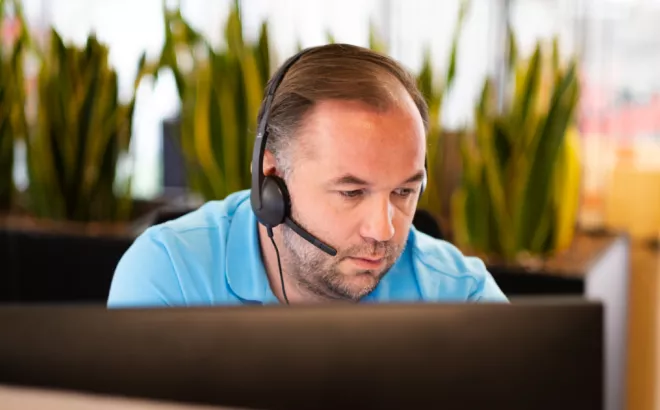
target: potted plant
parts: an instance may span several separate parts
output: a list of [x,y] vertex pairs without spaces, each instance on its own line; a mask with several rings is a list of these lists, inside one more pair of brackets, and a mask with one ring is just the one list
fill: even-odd
[[[165,147],[175,147],[169,151],[170,161],[166,158],[166,167],[170,167],[178,152],[185,172],[185,185],[188,192],[199,202],[223,198],[234,191],[250,188],[250,164],[258,111],[271,70],[271,58],[269,49],[267,24],[263,22],[257,43],[250,44],[244,39],[239,4],[235,1],[225,26],[225,43],[223,48],[215,48],[188,24],[182,16],[180,9],[165,10],[165,42],[157,68],[170,68],[174,74],[181,102],[181,111],[177,119],[168,121],[164,124]],[[186,56],[191,63],[187,70],[183,68],[179,60]]]
[[130,190],[130,173],[122,176],[122,164],[128,161],[136,90],[147,69],[144,55],[140,60],[133,94],[127,103],[119,100],[117,74],[108,61],[109,49],[91,34],[83,47],[65,43],[55,29],[51,29],[49,39],[44,48],[33,45],[39,64],[34,118],[28,118],[25,139],[29,187],[13,200],[15,211],[6,218],[3,227],[6,238],[15,291],[12,299],[27,302],[86,300],[91,301],[105,300],[114,269],[119,259],[135,238],[150,222],[151,213],[162,204],[158,201],[133,201]]
[[574,59],[564,66],[559,62],[559,52],[556,39],[551,53],[546,54],[539,42],[531,57],[525,61],[517,61],[512,47],[511,70],[513,89],[503,91],[508,98],[501,110],[497,107],[493,80],[489,78],[485,81],[480,101],[475,110],[475,123],[473,132],[465,133],[461,143],[462,174],[460,186],[453,197],[452,216],[456,243],[489,259],[507,263],[520,262],[528,255],[545,258],[567,248],[570,244],[574,233],[580,188],[580,159],[578,153],[579,142],[575,122],[575,117],[579,94],[577,64]]
[[[524,60],[518,59],[515,39],[510,29],[510,85],[499,93],[505,102],[498,107],[495,87],[491,78],[485,81],[480,100],[475,109],[475,123],[473,129],[463,131],[460,146],[461,173],[459,186],[452,198],[452,212],[453,242],[466,253],[480,256],[504,292],[510,296],[537,294],[566,294],[583,295],[609,288],[608,283],[625,283],[627,270],[603,270],[603,258],[619,258],[616,254],[625,238],[610,232],[597,236],[578,231],[577,218],[581,189],[580,136],[575,123],[580,92],[577,61],[573,56],[566,63],[561,62],[557,38],[547,50],[540,41],[531,56]],[[613,290],[616,298],[626,299]]]

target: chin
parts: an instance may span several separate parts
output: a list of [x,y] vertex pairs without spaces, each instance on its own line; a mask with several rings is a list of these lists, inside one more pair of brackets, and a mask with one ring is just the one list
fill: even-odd
[[332,295],[333,299],[352,301],[356,302],[368,295],[376,289],[381,280],[391,267],[391,264],[386,267],[378,270],[370,269],[363,269],[353,266],[343,266],[342,269],[334,270],[334,274],[325,278],[325,294]]
[[382,274],[377,272],[367,271],[356,271],[344,276],[341,285],[342,290],[344,294],[354,300],[358,300],[372,292],[376,288],[380,281]]

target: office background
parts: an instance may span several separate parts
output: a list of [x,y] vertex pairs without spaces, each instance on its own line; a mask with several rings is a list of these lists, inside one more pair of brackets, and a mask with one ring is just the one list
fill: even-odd
[[[469,4],[458,39],[454,81],[443,97],[440,114],[443,160],[436,202],[426,202],[446,238],[457,241],[461,226],[450,208],[451,196],[465,184],[460,175],[459,146],[463,131],[475,127],[475,113],[486,77],[502,90],[510,89],[507,26],[515,33],[517,54],[522,62],[531,56],[539,40],[548,47],[556,37],[562,61],[578,60],[579,95],[572,129],[578,142],[576,168],[580,179],[563,193],[579,187],[578,204],[568,218],[570,244],[551,258],[498,262],[497,251],[489,266],[509,294],[578,294],[605,299],[612,313],[608,337],[616,373],[607,376],[622,389],[617,393],[628,409],[660,409],[660,263],[657,243],[660,236],[660,87],[660,1],[644,0],[472,0]],[[434,81],[442,81],[449,67],[452,40],[462,2],[455,0],[335,0],[241,0],[240,14],[245,42],[257,42],[263,21],[268,22],[271,69],[301,47],[323,44],[332,37],[337,41],[369,46],[370,33],[375,33],[391,55],[419,74],[424,68],[425,47],[429,47]],[[159,0],[25,0],[21,2],[33,38],[46,41],[51,26],[66,41],[82,47],[92,31],[109,49],[109,63],[117,72],[120,100],[131,99],[139,59],[144,51],[150,62],[158,59],[165,41],[163,2]],[[20,230],[5,218],[4,272],[10,272],[0,279],[7,299],[24,302],[101,299],[110,267],[127,242],[81,237],[70,243],[58,238],[60,245],[38,241],[39,235],[20,237],[5,232]],[[174,75],[164,68],[156,80],[145,78],[135,93],[136,100],[129,157],[117,161],[120,176],[131,176],[131,197],[148,204],[150,210],[165,203],[178,205],[171,215],[210,197],[188,194],[181,155],[170,141],[178,136],[168,124],[175,123],[182,107]],[[235,2],[224,0],[181,0],[182,17],[220,50],[224,46],[226,25]],[[26,141],[17,137],[13,143],[12,179],[18,192],[27,192],[30,182]],[[93,261],[55,260],[65,252],[52,246],[104,253]],[[25,69],[29,93],[37,95],[38,62],[28,59]],[[38,272],[48,264],[57,272],[67,271],[77,288]],[[3,40],[19,36],[17,21],[9,12],[3,27]],[[497,105],[507,99],[506,91],[497,93]],[[104,270],[97,282],[86,276]],[[179,2],[165,1],[170,10]],[[160,212],[158,218],[167,218],[167,212]]]

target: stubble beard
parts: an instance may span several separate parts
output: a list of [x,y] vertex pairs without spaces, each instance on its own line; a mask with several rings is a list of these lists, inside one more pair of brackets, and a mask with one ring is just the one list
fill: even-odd
[[[288,226],[282,225],[282,236],[284,245],[287,250],[283,256],[283,266],[286,274],[304,291],[321,300],[339,300],[357,302],[372,292],[377,286],[382,278],[391,268],[404,250],[405,245],[397,245],[391,242],[366,243],[343,250],[337,248],[337,255],[333,257],[323,252],[299,236]],[[347,274],[341,271],[339,264],[348,257],[353,256],[384,255],[386,261],[385,267],[378,271],[370,270],[353,271]]]

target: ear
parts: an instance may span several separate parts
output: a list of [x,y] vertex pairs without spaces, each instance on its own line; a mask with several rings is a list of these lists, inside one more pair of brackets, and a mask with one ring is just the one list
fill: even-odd
[[264,153],[263,164],[264,176],[268,176],[277,174],[277,163],[274,154],[267,150]]

